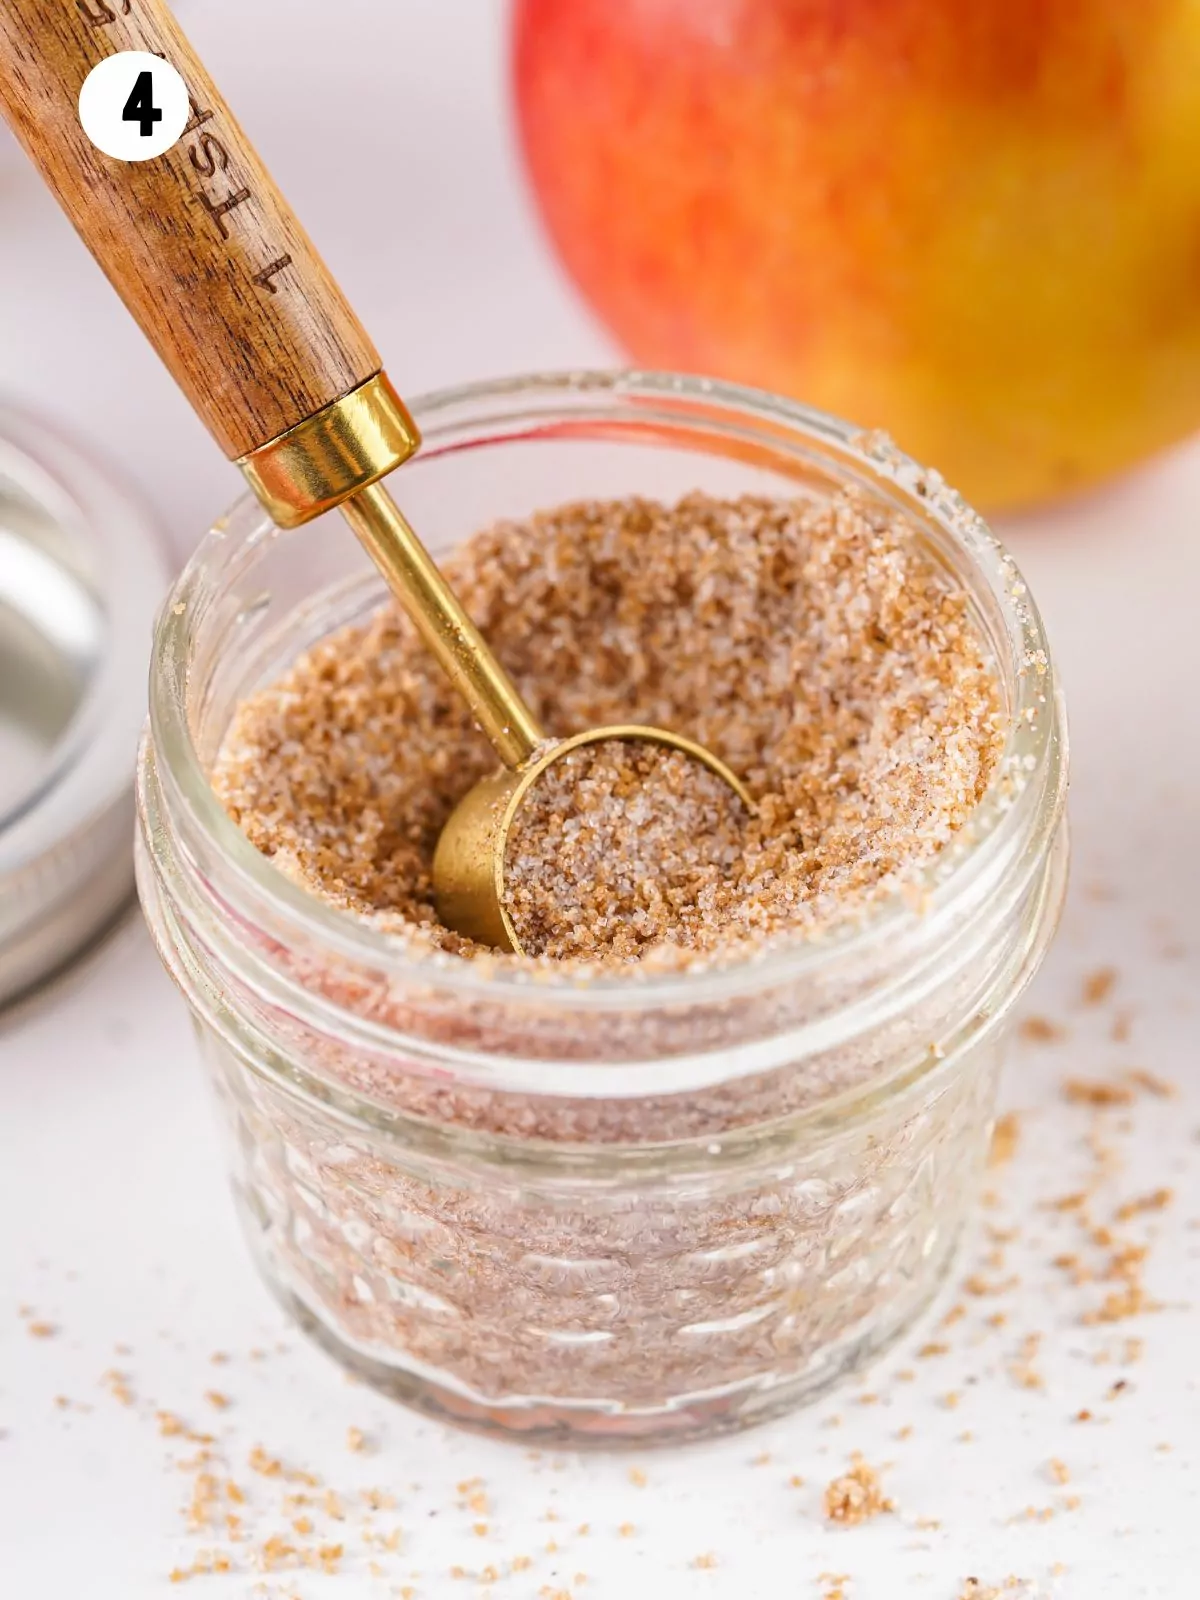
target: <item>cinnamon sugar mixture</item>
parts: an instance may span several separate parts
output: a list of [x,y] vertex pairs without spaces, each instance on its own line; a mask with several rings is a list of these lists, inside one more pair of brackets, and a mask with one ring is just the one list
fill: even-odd
[[[571,504],[479,532],[445,563],[446,574],[544,726],[557,737],[607,723],[637,721],[687,734],[723,758],[748,786],[756,811],[733,826],[722,796],[705,792],[704,771],[688,760],[685,811],[705,818],[658,889],[669,819],[649,833],[641,820],[685,776],[658,752],[649,764],[599,748],[547,783],[510,849],[512,912],[524,919],[532,955],[493,958],[513,962],[632,960],[658,968],[688,966],[826,928],[895,890],[959,828],[990,779],[1006,732],[997,683],[963,595],[922,551],[900,517],[845,492],[829,504],[692,494],[670,508],[644,499]],[[438,924],[429,874],[438,832],[458,797],[496,764],[492,751],[400,612],[387,605],[370,621],[324,640],[236,714],[212,778],[220,799],[253,843],[307,889],[424,949],[478,956],[481,948]],[[592,829],[597,793],[621,794],[647,783],[622,820],[607,800],[603,852]],[[553,825],[541,846],[532,837],[540,817]]]
[[692,945],[703,939],[705,920],[718,912],[722,890],[743,853],[748,814],[741,800],[722,778],[687,753],[644,741],[613,740],[572,750],[543,773],[517,812],[505,852],[504,904],[525,952],[559,958],[603,956],[619,960],[635,960],[643,946],[663,941]]

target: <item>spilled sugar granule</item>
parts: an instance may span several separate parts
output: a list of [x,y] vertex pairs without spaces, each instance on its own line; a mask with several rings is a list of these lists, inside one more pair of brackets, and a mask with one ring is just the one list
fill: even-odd
[[830,1521],[847,1526],[859,1524],[881,1514],[895,1511],[894,1502],[883,1493],[879,1473],[860,1458],[856,1456],[847,1472],[832,1480],[825,1490],[823,1503],[825,1516]]

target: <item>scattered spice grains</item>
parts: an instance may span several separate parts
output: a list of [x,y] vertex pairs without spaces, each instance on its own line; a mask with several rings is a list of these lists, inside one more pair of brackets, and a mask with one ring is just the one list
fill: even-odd
[[1116,983],[1118,974],[1112,966],[1105,966],[1095,970],[1085,978],[1082,988],[1082,998],[1085,1005],[1094,1006],[1102,1004],[1110,995]]
[[721,777],[687,753],[643,741],[612,740],[571,750],[542,774],[517,812],[505,852],[504,903],[523,948],[530,956],[635,960],[644,947],[665,941],[702,945],[706,923],[720,914],[719,895],[744,853],[749,814],[738,796]]
[[822,1589],[821,1600],[849,1600],[847,1586],[851,1581],[849,1574],[820,1573],[817,1580]]
[[[190,1487],[182,1512],[185,1531],[197,1542],[189,1559],[177,1563],[167,1574],[173,1585],[216,1574],[279,1574],[305,1571],[333,1575],[364,1568],[374,1577],[399,1577],[383,1560],[396,1556],[403,1548],[403,1530],[392,1517],[398,1502],[385,1488],[360,1488],[342,1492],[329,1487],[317,1473],[291,1465],[259,1444],[241,1455],[234,1440],[194,1429],[175,1411],[138,1405],[126,1378],[110,1372],[102,1380],[119,1403],[137,1407],[167,1443],[169,1464],[188,1478]],[[285,1596],[294,1592],[255,1585],[249,1592]],[[415,1597],[416,1590],[407,1584],[390,1592]],[[239,1462],[253,1475],[239,1481]]]
[[1115,1213],[1116,1221],[1127,1221],[1140,1214],[1164,1210],[1173,1200],[1173,1191],[1168,1188],[1160,1188],[1148,1194],[1138,1197],[1119,1206]]
[[1054,1043],[1066,1038],[1066,1030],[1060,1025],[1043,1016],[1034,1014],[1024,1017],[1019,1025],[1018,1031],[1021,1038],[1033,1043]]
[[1063,1091],[1067,1101],[1096,1106],[1125,1106],[1133,1103],[1135,1096],[1134,1089],[1127,1084],[1118,1082],[1085,1080],[1076,1078],[1066,1080]]
[[1144,1069],[1138,1068],[1130,1071],[1127,1077],[1135,1086],[1159,1098],[1173,1098],[1177,1092],[1175,1085],[1163,1078]]
[[1029,1580],[1010,1576],[997,1585],[988,1584],[973,1576],[965,1579],[957,1600],[1007,1600],[1015,1594],[1028,1594],[1038,1592]]
[[1019,1115],[1013,1111],[999,1117],[995,1122],[989,1154],[989,1165],[993,1167],[1003,1166],[1011,1161],[1016,1152],[1020,1129]]
[[[898,887],[961,826],[991,777],[1006,729],[996,682],[962,593],[940,575],[897,514],[845,492],[829,504],[692,495],[670,507],[641,499],[572,504],[478,533],[445,563],[445,572],[543,725],[557,736],[632,720],[692,736],[737,772],[756,803],[747,827],[734,826],[717,791],[690,802],[710,808],[718,842],[688,889],[704,896],[704,914],[686,918],[626,918],[618,955],[672,967],[842,921]],[[431,856],[441,825],[462,793],[495,765],[491,750],[401,614],[389,605],[368,623],[327,638],[237,712],[212,776],[217,795],[254,844],[304,887],[422,949],[478,956],[479,948],[438,924],[431,889]],[[584,928],[543,943],[541,877],[554,852],[531,855],[527,831],[511,861],[542,961],[604,953]],[[595,858],[584,846],[572,870],[580,884]],[[669,787],[680,776],[668,759],[657,764]],[[551,785],[545,804],[554,816],[562,798]],[[627,890],[610,884],[607,893],[624,907]],[[626,751],[613,781],[628,782]]]
[[115,1369],[109,1369],[103,1376],[102,1381],[111,1395],[118,1403],[131,1408],[135,1402],[135,1396],[128,1379],[127,1375]]
[[1032,1390],[1042,1390],[1045,1386],[1045,1381],[1041,1373],[1034,1365],[1042,1340],[1041,1333],[1030,1333],[1023,1341],[1017,1358],[1010,1367],[1010,1373],[1015,1383],[1022,1388]]
[[847,1472],[833,1479],[824,1492],[824,1514],[829,1521],[845,1526],[857,1525],[881,1514],[895,1511],[894,1502],[883,1493],[879,1473],[865,1462],[860,1455],[855,1455]]
[[[1088,1186],[1051,1200],[1052,1209],[1069,1217],[1080,1231],[1082,1249],[1059,1252],[1052,1263],[1075,1284],[1117,1284],[1083,1309],[1079,1320],[1086,1326],[1103,1325],[1162,1310],[1162,1305],[1147,1292],[1142,1279],[1150,1247],[1146,1243],[1118,1235],[1110,1223],[1096,1219],[1095,1204],[1103,1188],[1113,1182],[1119,1170],[1119,1160],[1108,1139],[1113,1109],[1124,1109],[1136,1101],[1138,1092],[1161,1099],[1160,1081],[1151,1075],[1128,1074],[1123,1081],[1067,1080],[1062,1089],[1068,1103],[1085,1106],[1093,1113],[1087,1140],[1094,1168]],[[1116,1205],[1109,1213],[1113,1223],[1124,1225],[1167,1208],[1173,1199],[1172,1190],[1162,1187]]]

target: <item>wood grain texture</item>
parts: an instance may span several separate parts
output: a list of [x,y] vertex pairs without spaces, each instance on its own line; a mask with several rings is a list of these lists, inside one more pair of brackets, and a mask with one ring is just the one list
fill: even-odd
[[[0,0],[0,108],[106,274],[226,454],[235,458],[257,448],[366,380],[381,368],[378,353],[161,0]],[[78,122],[78,93],[89,71],[104,57],[129,48],[165,56],[181,73],[191,96],[192,113],[185,136],[162,158],[123,164],[93,147]]]

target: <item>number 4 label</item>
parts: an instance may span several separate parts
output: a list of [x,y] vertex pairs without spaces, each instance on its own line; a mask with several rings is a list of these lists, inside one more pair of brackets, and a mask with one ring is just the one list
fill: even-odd
[[124,51],[103,59],[86,78],[79,95],[79,114],[82,128],[93,145],[113,159],[134,162],[153,159],[168,151],[182,135],[190,117],[188,90],[181,75],[171,64],[146,51]]
[[141,139],[147,139],[153,136],[155,125],[163,120],[164,112],[153,104],[154,87],[153,75],[150,70],[142,70],[138,75],[122,113],[122,121],[137,122]]

